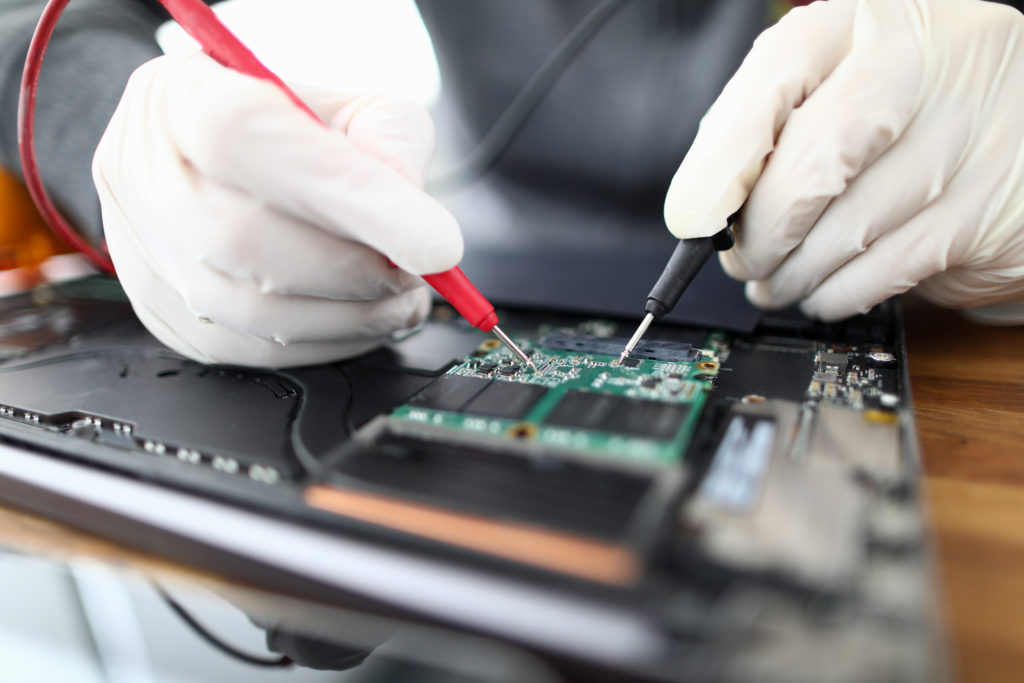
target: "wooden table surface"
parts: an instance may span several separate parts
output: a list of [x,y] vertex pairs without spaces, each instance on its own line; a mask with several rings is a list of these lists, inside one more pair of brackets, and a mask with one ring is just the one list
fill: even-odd
[[937,538],[942,594],[955,666],[963,681],[1024,681],[1024,327],[1002,328],[972,324],[954,313],[911,299],[904,304],[912,389],[926,475],[926,493]]
[[[926,475],[926,493],[938,546],[941,593],[958,680],[973,682],[1024,681],[1024,327],[998,328],[971,324],[953,313],[911,298],[905,305],[911,380]],[[88,554],[116,565],[130,566],[151,574],[180,576],[188,570],[38,518],[0,508],[0,540],[12,545],[60,557]],[[216,577],[193,575],[216,583]]]

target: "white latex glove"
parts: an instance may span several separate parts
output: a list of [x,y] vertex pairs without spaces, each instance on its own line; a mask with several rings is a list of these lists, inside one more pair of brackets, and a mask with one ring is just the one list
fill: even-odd
[[792,11],[760,36],[746,59],[702,121],[697,138],[673,180],[665,205],[666,225],[679,238],[710,235],[725,226],[726,218],[746,203],[738,223],[736,247],[720,259],[729,275],[747,282],[747,298],[761,307],[778,308],[800,301],[804,313],[827,321],[847,317],[917,285],[926,298],[951,307],[987,306],[975,314],[1024,323],[1024,16],[1009,7],[975,0],[830,0]]
[[101,201],[107,243],[120,279],[140,320],[159,340],[179,352],[200,361],[265,366],[311,364],[355,355],[374,347],[396,330],[417,326],[428,315],[429,297],[418,274],[446,271],[462,258],[462,238],[455,219],[421,188],[434,147],[433,128],[426,111],[413,103],[382,97],[356,97],[298,88],[298,93],[331,129],[326,129],[296,107],[275,86],[235,73],[199,53],[183,57],[160,57],[137,69],[97,149],[92,170]]

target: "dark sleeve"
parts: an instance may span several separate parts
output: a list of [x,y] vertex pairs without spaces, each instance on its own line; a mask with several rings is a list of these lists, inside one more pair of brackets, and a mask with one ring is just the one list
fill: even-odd
[[[154,0],[72,0],[61,18],[46,56],[37,101],[36,124],[36,147],[44,183],[61,210],[81,230],[94,237],[102,233],[98,201],[91,178],[91,160],[97,144],[133,69],[160,53],[154,37],[155,29],[168,17]],[[0,0],[0,165],[20,174],[16,127],[19,87],[29,41],[45,3],[41,0]]]

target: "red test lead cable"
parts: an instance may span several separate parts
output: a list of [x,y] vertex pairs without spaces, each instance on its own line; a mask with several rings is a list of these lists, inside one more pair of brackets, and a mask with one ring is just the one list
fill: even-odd
[[20,91],[18,118],[18,143],[24,177],[27,188],[42,216],[51,229],[68,244],[86,256],[102,271],[110,274],[114,274],[114,266],[108,254],[98,249],[70,226],[51,201],[43,185],[37,163],[34,144],[34,115],[39,77],[46,50],[60,15],[70,0],[50,0],[45,7],[31,41],[26,59]]
[[[45,7],[31,43],[23,76],[19,109],[19,146],[26,183],[33,198],[49,225],[70,244],[87,256],[105,272],[114,273],[109,255],[101,252],[70,227],[50,200],[41,181],[34,150],[34,114],[39,75],[46,49],[60,15],[70,0],[50,0]],[[202,0],[159,0],[175,20],[201,45],[204,52],[224,66],[246,75],[273,83],[287,95],[292,102],[319,123],[324,124],[309,107],[278,77],[260,62],[250,50],[225,26]],[[492,332],[523,362],[536,369],[526,354],[497,326],[498,320],[493,307],[457,266],[447,271],[423,276],[424,280],[452,305],[471,325],[485,332]]]

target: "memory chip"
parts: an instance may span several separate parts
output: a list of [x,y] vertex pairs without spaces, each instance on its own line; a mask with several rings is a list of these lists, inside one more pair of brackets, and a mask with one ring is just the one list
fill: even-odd
[[671,403],[582,391],[570,391],[566,395],[543,421],[548,424],[582,430],[599,431],[666,441],[673,440],[689,413],[689,404]]
[[667,441],[674,438],[688,415],[690,408],[689,404],[671,403],[642,399],[624,398],[609,417],[608,422],[600,429],[627,435]]
[[[598,337],[561,332],[552,332],[537,341],[537,345],[547,348],[584,354],[588,353],[608,355],[617,357],[625,346],[628,340],[624,338]],[[634,358],[672,362],[685,362],[697,360],[702,354],[688,343],[643,339],[635,346],[631,353]]]
[[461,410],[467,414],[506,419],[522,419],[545,393],[548,389],[539,385],[501,381],[495,381],[474,396]]
[[543,421],[548,424],[582,430],[607,430],[606,422],[616,411],[618,407],[623,401],[622,397],[577,390],[567,393]]
[[473,377],[454,375],[442,375],[422,389],[409,400],[408,405],[423,408],[456,412],[460,412],[466,404],[490,384],[491,380]]

